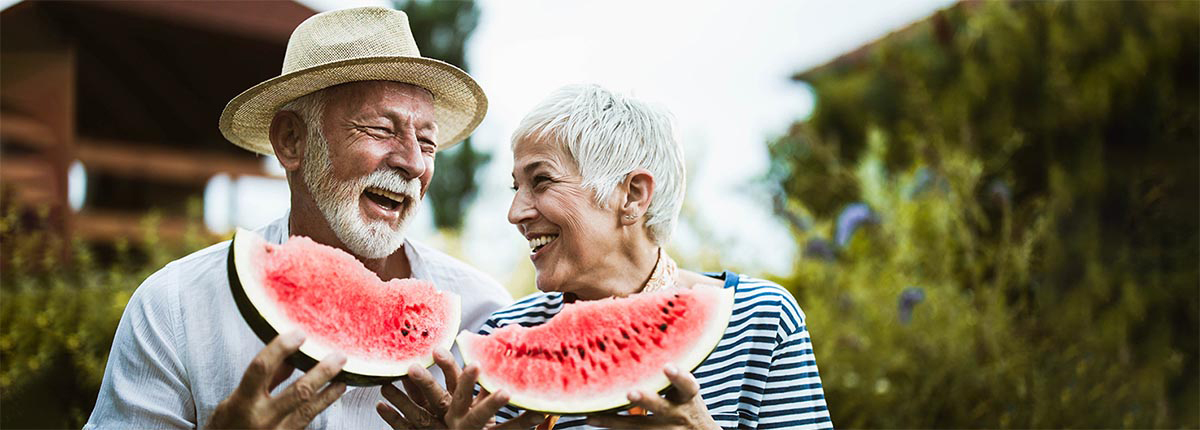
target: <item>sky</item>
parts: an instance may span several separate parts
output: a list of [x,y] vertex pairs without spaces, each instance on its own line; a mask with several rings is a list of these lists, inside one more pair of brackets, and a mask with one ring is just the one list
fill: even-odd
[[[790,123],[805,118],[819,102],[805,85],[789,79],[796,73],[824,63],[952,4],[947,0],[866,0],[628,1],[487,0],[479,2],[480,21],[467,46],[467,69],[489,95],[489,113],[472,138],[477,148],[492,153],[492,162],[482,168],[479,196],[469,212],[465,229],[458,238],[448,238],[434,231],[428,208],[418,217],[409,235],[446,248],[508,285],[518,273],[531,271],[526,242],[505,219],[512,196],[509,136],[525,113],[554,89],[572,83],[596,83],[662,105],[676,116],[688,164],[686,214],[667,249],[687,268],[712,271],[732,269],[759,276],[788,274],[798,250],[787,228],[771,214],[768,196],[758,180],[769,165],[766,143],[785,132]],[[217,226],[241,225],[250,229],[273,219],[286,211],[286,198],[264,205],[286,187],[277,179],[217,177],[206,192],[206,215]],[[317,11],[362,5],[390,5],[381,0],[301,0]],[[703,255],[718,255],[720,267],[688,267]],[[260,208],[259,212],[230,214],[231,208]],[[0,0],[0,9],[16,1]]]
[[[797,248],[787,228],[771,214],[768,194],[757,183],[769,164],[766,142],[784,133],[790,123],[810,114],[816,102],[808,88],[789,79],[793,74],[819,65],[951,4],[947,1],[803,1],[787,0],[717,1],[634,1],[578,2],[506,0],[481,2],[481,20],[468,45],[468,71],[479,81],[491,100],[488,116],[473,137],[475,144],[495,154],[483,177],[480,198],[472,209],[464,235],[466,257],[494,275],[528,260],[526,244],[504,217],[511,199],[511,155],[508,138],[525,113],[556,88],[573,83],[595,83],[663,105],[677,117],[688,163],[688,193],[685,204],[686,217],[668,247],[685,266],[705,253],[719,255],[723,267],[695,267],[712,271],[732,268],[759,276],[789,273]],[[513,254],[496,255],[497,244],[515,243]]]

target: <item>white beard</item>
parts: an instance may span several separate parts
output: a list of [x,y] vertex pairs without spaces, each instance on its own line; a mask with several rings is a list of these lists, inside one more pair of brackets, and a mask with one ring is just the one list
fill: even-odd
[[[390,255],[403,246],[405,229],[416,213],[420,202],[420,183],[417,178],[407,179],[396,170],[377,170],[369,174],[348,180],[338,180],[332,174],[332,165],[328,151],[328,144],[319,130],[312,130],[307,140],[309,144],[305,151],[302,173],[310,193],[334,233],[350,251],[363,258],[381,258]],[[360,209],[360,198],[365,189],[370,187],[382,188],[406,197],[410,200],[402,205],[403,210],[394,228],[385,221],[365,219]]]

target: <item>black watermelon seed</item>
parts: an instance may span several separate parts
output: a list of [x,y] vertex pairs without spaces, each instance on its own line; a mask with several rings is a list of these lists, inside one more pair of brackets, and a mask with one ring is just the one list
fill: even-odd
[[580,354],[581,359],[586,357],[586,353],[584,348],[580,347],[578,349],[579,356]]
[[427,337],[428,335],[428,331],[423,331],[422,335],[423,337]]
[[405,328],[412,328],[408,320],[404,322]]
[[670,307],[674,307],[674,305],[673,301],[668,301],[668,306]]
[[602,342],[598,342],[598,346],[599,348],[602,352],[606,350],[606,348],[604,342],[600,341]]
[[665,324],[660,324],[658,328],[660,329],[658,330],[665,332],[667,329],[667,324],[663,323]]
[[401,332],[403,336],[408,336],[409,333],[408,330],[405,329],[401,329]]
[[664,307],[660,310],[665,314],[669,314],[669,312],[668,308]]

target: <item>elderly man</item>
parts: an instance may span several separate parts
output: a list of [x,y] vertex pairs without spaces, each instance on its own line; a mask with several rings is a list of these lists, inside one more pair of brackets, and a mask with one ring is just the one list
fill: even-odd
[[[289,42],[282,74],[242,93],[230,102],[220,118],[221,131],[232,143],[261,154],[275,154],[287,172],[291,204],[290,214],[257,231],[272,243],[281,243],[291,235],[302,235],[351,253],[383,279],[419,277],[462,297],[463,328],[476,329],[491,312],[512,301],[507,292],[493,280],[449,256],[405,238],[404,229],[416,211],[433,174],[435,154],[467,137],[483,118],[488,103],[481,89],[467,74],[449,64],[420,56],[403,12],[382,8],[356,8],[317,14],[298,26]],[[265,346],[238,313],[226,275],[227,241],[174,261],[148,278],[131,297],[117,330],[97,402],[87,428],[234,427],[238,428],[299,427],[375,428],[386,424],[375,411],[384,399],[377,387],[350,388],[331,381],[346,359],[334,353],[306,373],[297,372],[283,361],[303,343],[303,333],[284,333]],[[435,385],[437,376],[421,369],[407,384],[424,389]],[[457,369],[444,351],[437,359],[444,369]],[[494,405],[471,415],[489,416]]]

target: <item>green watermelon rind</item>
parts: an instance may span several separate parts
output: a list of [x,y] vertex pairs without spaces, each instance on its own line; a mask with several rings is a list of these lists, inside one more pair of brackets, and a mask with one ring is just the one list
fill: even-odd
[[[254,274],[248,263],[239,265],[238,261],[252,261],[254,249],[264,249],[266,242],[258,233],[238,228],[231,242],[227,260],[228,275],[231,291],[239,312],[255,334],[266,344],[281,333],[294,329],[296,324],[287,319],[279,310],[271,307],[261,284],[261,274]],[[391,363],[385,367],[372,364],[351,355],[342,370],[333,380],[342,382],[352,386],[375,386],[390,383],[407,374],[409,367],[414,363],[426,368],[435,364],[431,355]],[[287,363],[306,373],[334,349],[310,335],[299,350],[287,358]],[[441,340],[436,346],[449,351],[455,340],[453,334],[458,331],[461,317],[461,299],[457,294],[441,291],[450,301],[450,314]]]
[[[586,400],[554,398],[549,397],[541,398],[529,393],[517,393],[507,390],[510,396],[509,404],[522,409],[556,415],[588,415],[623,410],[631,406],[626,396],[629,391],[638,390],[645,392],[663,393],[672,385],[661,371],[655,373],[653,377],[637,384],[618,390],[607,396],[592,396]],[[716,348],[724,335],[731,317],[734,301],[735,289],[710,286],[696,286],[695,288],[709,288],[718,289],[718,307],[713,314],[722,318],[710,320],[701,338],[696,341],[688,352],[681,357],[671,361],[682,371],[692,372],[702,364]],[[457,343],[465,364],[479,363],[474,354],[472,339],[486,337],[482,335],[463,330],[458,336]],[[493,393],[503,388],[502,384],[494,380],[481,370],[478,382],[483,388]]]

